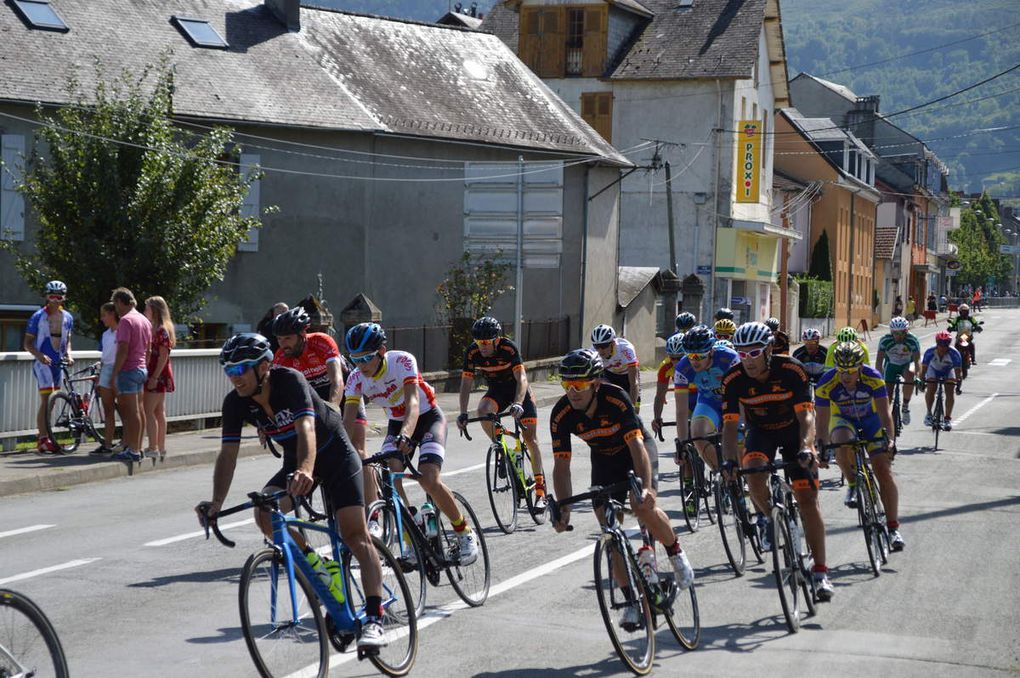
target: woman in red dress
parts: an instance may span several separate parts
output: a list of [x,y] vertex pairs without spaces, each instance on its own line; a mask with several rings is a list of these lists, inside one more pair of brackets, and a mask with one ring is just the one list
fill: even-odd
[[145,316],[152,324],[152,331],[150,349],[147,361],[148,378],[146,383],[143,403],[149,447],[144,451],[144,456],[163,460],[166,455],[166,437],[167,419],[164,405],[166,394],[174,391],[175,387],[170,357],[170,353],[176,342],[174,327],[168,306],[161,296],[152,296],[145,301]]

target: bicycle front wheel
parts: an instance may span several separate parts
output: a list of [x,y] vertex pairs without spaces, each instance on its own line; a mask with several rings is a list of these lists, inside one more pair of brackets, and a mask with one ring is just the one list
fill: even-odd
[[881,546],[881,538],[878,531],[877,519],[873,497],[864,474],[858,472],[855,491],[860,524],[865,538],[868,556],[874,577],[880,576],[882,567]]
[[374,535],[394,555],[411,592],[416,617],[424,613],[428,582],[425,573],[425,556],[413,529],[407,525],[413,519],[409,511],[404,511],[402,517],[403,530],[398,532],[393,506],[384,500],[377,500],[370,505],[367,514],[370,521],[377,521],[379,534]]
[[62,391],[54,391],[49,395],[46,413],[46,423],[47,433],[50,439],[58,448],[58,453],[69,454],[75,452],[88,433],[84,428],[77,411],[69,395]]
[[472,508],[465,498],[459,492],[451,492],[463,517],[472,531],[477,549],[477,557],[471,562],[463,562],[460,546],[460,536],[441,514],[438,516],[440,531],[438,539],[441,552],[447,560],[446,572],[451,585],[464,602],[473,607],[481,606],[488,597],[491,580],[491,566],[485,538],[480,524]]
[[545,509],[540,510],[535,507],[536,498],[535,485],[535,479],[528,474],[532,471],[531,463],[532,459],[530,450],[524,447],[524,460],[525,468],[522,470],[525,477],[525,485],[523,489],[523,494],[532,519],[536,524],[543,524],[546,522],[547,512]]
[[58,637],[52,625],[41,609],[27,597],[10,590],[0,589],[0,676],[34,676],[38,678],[66,678],[69,674],[66,660]]
[[680,479],[682,510],[685,522],[692,533],[698,531],[700,524],[700,511],[701,499],[699,495],[698,483],[695,475],[701,469],[694,459],[695,455],[686,450],[682,456],[684,468],[680,469]]
[[713,486],[713,490],[717,523],[728,560],[733,570],[738,577],[745,573],[747,540],[741,527],[733,497],[729,491],[727,485],[721,482],[716,482]]
[[655,542],[655,558],[660,598],[655,601],[654,608],[656,612],[663,615],[674,637],[685,649],[693,650],[699,645],[701,632],[700,619],[695,582],[687,589],[679,589],[676,583],[676,576],[665,548],[661,543]]
[[489,502],[498,527],[506,534],[510,534],[516,529],[519,501],[516,475],[504,448],[501,444],[492,443],[489,448],[486,460],[486,479]]
[[[655,648],[655,637],[651,604],[642,585],[637,571],[630,560],[621,550],[621,546],[615,537],[607,537],[597,541],[594,553],[594,578],[598,602],[604,623],[614,648],[620,658],[633,673],[644,676],[651,671]],[[613,564],[616,559],[621,561],[620,570],[624,571],[631,595],[627,596],[624,588],[614,579]]]
[[799,587],[798,575],[799,569],[799,559],[790,533],[785,510],[775,505],[772,510],[772,554],[775,578],[786,623],[791,633],[796,633],[800,628]]
[[253,553],[245,563],[240,580],[239,601],[242,630],[250,653],[261,677],[270,678],[295,674],[325,678],[328,672],[329,643],[324,620],[317,597],[302,571],[295,566],[294,571],[296,587],[292,592],[288,584],[287,570],[282,555],[272,548]]

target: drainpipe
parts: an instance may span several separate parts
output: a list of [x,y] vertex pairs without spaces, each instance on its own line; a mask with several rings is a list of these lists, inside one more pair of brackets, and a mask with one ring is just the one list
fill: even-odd
[[714,194],[715,212],[714,227],[711,232],[712,251],[707,311],[703,300],[700,318],[707,319],[715,302],[715,291],[716,275],[715,264],[717,257],[717,231],[719,227],[719,218],[721,206],[721,200],[719,193],[722,148],[723,144],[722,121],[723,103],[721,82],[717,77],[716,81],[717,91],[717,123],[715,132],[716,138],[715,150],[716,154],[716,168],[714,180]]
[[584,195],[582,217],[582,241],[580,269],[580,307],[578,327],[579,335],[578,346],[584,344],[585,310],[586,273],[588,236],[589,199],[590,164],[585,164],[584,177]]
[[856,191],[852,191],[851,196],[849,232],[849,259],[848,263],[847,320],[846,326],[855,326],[852,322],[852,304],[853,282],[853,271],[855,224],[855,203]]

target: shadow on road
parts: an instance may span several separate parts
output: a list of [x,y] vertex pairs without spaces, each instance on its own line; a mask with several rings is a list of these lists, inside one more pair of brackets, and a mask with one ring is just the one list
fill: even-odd
[[[900,517],[901,524],[919,522],[968,513],[1020,505],[1020,496],[1014,496],[1000,499],[961,505],[957,507],[926,512]],[[826,534],[830,534],[859,531],[860,527],[853,524],[826,529]]]
[[243,633],[241,627],[233,627],[231,628],[222,628],[218,629],[220,635],[189,638],[185,642],[197,644],[213,644],[233,642],[243,639]]
[[[702,626],[702,640],[698,651],[752,652],[767,643],[782,639],[789,636],[785,619],[782,614],[771,615],[748,623],[738,623],[713,626]],[[801,629],[821,629],[820,624],[802,618]]]
[[565,668],[555,669],[545,666],[529,668],[525,667],[514,668],[501,671],[493,671],[474,674],[474,678],[493,678],[511,676],[515,678],[561,678],[572,677],[597,678],[601,676],[619,675],[626,672],[624,666],[614,654],[597,663],[589,663]]
[[156,577],[146,581],[136,582],[128,585],[128,587],[143,588],[155,588],[180,583],[201,583],[224,582],[239,584],[240,580],[240,569],[235,567],[203,572],[194,572]]

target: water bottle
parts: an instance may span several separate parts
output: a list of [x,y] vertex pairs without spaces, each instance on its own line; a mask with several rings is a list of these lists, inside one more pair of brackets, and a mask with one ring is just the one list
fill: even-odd
[[339,565],[333,561],[329,560],[323,561],[315,551],[310,550],[305,554],[307,562],[311,565],[323,586],[327,588],[337,601],[342,603],[345,599],[339,576]]
[[516,465],[518,469],[523,469],[523,454],[519,447],[515,451],[515,459]]
[[89,410],[90,400],[90,395],[86,393],[81,396],[81,401],[83,412],[87,414]]
[[789,523],[791,534],[791,536],[797,555],[804,555],[804,546],[801,536],[800,526],[798,522],[791,520]]
[[437,537],[439,531],[438,524],[438,520],[434,506],[430,502],[426,501],[421,507],[418,514],[420,518],[422,526],[422,530],[427,538],[431,539]]
[[642,573],[649,585],[654,585],[658,584],[658,578],[655,559],[654,549],[649,545],[645,543],[638,551],[638,562]]

